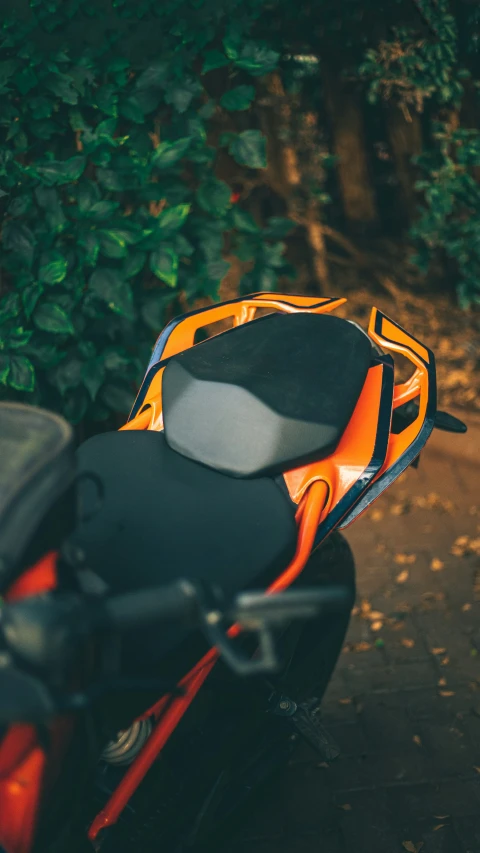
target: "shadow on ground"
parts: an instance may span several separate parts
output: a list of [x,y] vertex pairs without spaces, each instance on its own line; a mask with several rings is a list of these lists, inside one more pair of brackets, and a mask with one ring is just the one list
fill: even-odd
[[346,533],[357,559],[359,598],[346,645],[324,705],[324,718],[341,747],[343,755],[330,767],[321,764],[311,748],[301,745],[288,768],[253,806],[239,833],[225,845],[224,853],[386,853],[480,853],[480,468],[467,460],[453,459],[436,446],[424,453],[418,471],[411,470]]

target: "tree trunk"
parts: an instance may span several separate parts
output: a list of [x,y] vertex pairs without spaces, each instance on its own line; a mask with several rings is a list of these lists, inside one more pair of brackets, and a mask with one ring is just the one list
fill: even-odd
[[[309,266],[316,285],[315,289],[322,293],[328,290],[329,279],[326,247],[321,222],[321,212],[315,199],[308,199],[306,205],[302,204],[301,197],[308,196],[308,187],[305,187],[298,156],[294,144],[291,140],[292,120],[292,110],[286,96],[280,75],[276,72],[267,77],[265,83],[265,100],[270,102],[268,106],[262,106],[260,116],[262,129],[267,138],[268,156],[268,164],[265,173],[266,182],[272,190],[285,200],[288,215],[304,227],[309,259]],[[299,200],[304,209],[299,217],[296,212]]]
[[390,103],[387,107],[387,126],[389,140],[395,167],[395,171],[399,186],[399,191],[405,222],[409,224],[415,219],[417,211],[418,196],[415,190],[415,182],[417,178],[417,171],[411,161],[414,156],[420,154],[422,150],[422,132],[421,119],[415,111],[407,114],[398,106]]
[[358,233],[372,231],[378,222],[377,203],[371,179],[366,149],[364,120],[361,97],[351,89],[351,84],[342,82],[339,73],[323,64],[322,70],[325,104],[329,117],[334,153],[338,157],[337,170],[345,217],[352,230]]

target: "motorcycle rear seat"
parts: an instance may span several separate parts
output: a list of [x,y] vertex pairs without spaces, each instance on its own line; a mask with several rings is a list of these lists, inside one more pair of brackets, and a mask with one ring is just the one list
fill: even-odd
[[[84,551],[88,565],[108,586],[113,594],[159,585],[180,578],[200,579],[221,586],[228,596],[242,589],[263,586],[285,569],[295,552],[297,535],[295,508],[286,491],[272,478],[241,480],[228,477],[179,455],[168,446],[164,434],[153,431],[121,431],[97,435],[86,442],[78,451],[79,474],[93,471],[102,482],[103,494],[100,503],[95,482],[85,477],[79,484],[80,516],[89,520],[80,522],[73,536],[73,543]],[[126,644],[133,667],[141,666],[142,661],[161,658],[178,643],[185,632],[161,625],[132,632]]]
[[278,314],[266,316],[213,337],[168,360],[163,376],[162,393],[165,434],[169,446],[184,456],[230,476],[242,478],[274,475],[324,457],[335,450],[357,404],[372,360],[372,344],[367,335],[355,325],[338,317],[306,313]]
[[[44,526],[45,518],[58,500],[67,491],[73,480],[75,468],[73,433],[69,425],[60,417],[50,412],[26,405],[11,403],[0,403],[0,586],[3,590],[14,572],[18,571],[23,561],[35,560],[37,550],[51,546],[52,542],[46,540]],[[41,526],[41,536],[37,535]]]

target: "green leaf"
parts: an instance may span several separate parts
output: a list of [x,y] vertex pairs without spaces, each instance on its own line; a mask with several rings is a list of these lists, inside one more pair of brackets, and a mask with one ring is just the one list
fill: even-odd
[[0,354],[0,384],[5,385],[7,384],[7,381],[10,370],[10,356]]
[[104,230],[99,232],[100,242],[100,248],[103,254],[110,258],[120,259],[126,257],[128,252],[125,238],[121,231],[111,230],[110,231]]
[[204,62],[201,73],[203,75],[213,70],[224,67],[229,64],[229,60],[224,54],[217,50],[210,50],[205,52],[204,57]]
[[34,283],[24,288],[22,292],[22,299],[23,307],[26,317],[30,318],[37,304],[39,298],[43,292],[43,288],[40,284]]
[[92,401],[94,401],[105,379],[106,374],[103,360],[101,357],[97,357],[83,364],[81,375],[82,381],[87,390]]
[[238,205],[234,205],[232,209],[232,224],[235,229],[241,233],[256,234],[260,234],[260,229],[250,213],[239,208]]
[[260,130],[247,130],[237,135],[231,143],[229,149],[230,153],[236,162],[240,165],[255,169],[263,169],[267,166],[266,143],[266,139]]
[[45,87],[59,98],[65,103],[72,105],[76,105],[78,101],[78,92],[73,86],[73,79],[69,75],[57,72],[58,73],[48,75],[48,76],[44,82]]
[[84,214],[89,212],[94,204],[100,202],[100,191],[98,185],[92,181],[87,180],[83,180],[78,184],[77,198],[78,208],[81,213]]
[[197,81],[187,80],[185,82],[171,85],[167,90],[165,96],[165,101],[173,106],[178,113],[182,114],[188,109],[195,95],[201,92],[202,88]]
[[8,215],[14,218],[21,217],[29,210],[32,205],[32,197],[30,193],[18,196],[11,201],[7,209]]
[[4,87],[13,76],[21,63],[16,59],[8,59],[0,62],[0,87]]
[[206,271],[208,279],[218,285],[219,285],[226,275],[231,267],[230,263],[220,258],[207,264]]
[[0,301],[0,323],[1,323],[18,316],[20,312],[20,298],[18,293],[12,292],[4,296]]
[[29,105],[33,119],[42,119],[49,118],[52,116],[54,108],[54,102],[52,99],[41,96],[30,98]]
[[88,408],[88,398],[87,393],[83,387],[77,387],[68,391],[67,392],[64,400],[63,413],[66,419],[71,423],[75,425],[79,423],[84,417]]
[[40,330],[56,334],[74,334],[74,328],[66,311],[57,304],[44,302],[35,310],[33,317],[35,324]]
[[37,75],[31,67],[27,66],[21,71],[15,75],[14,82],[18,90],[22,95],[26,94],[37,85],[38,81]]
[[20,328],[10,331],[8,338],[8,349],[18,349],[23,347],[28,344],[33,334],[32,330],[25,331],[21,326]]
[[6,222],[2,231],[2,241],[5,249],[16,254],[21,262],[27,267],[32,267],[36,239],[29,227],[21,223],[11,222]]
[[135,84],[135,88],[138,90],[154,88],[163,88],[165,85],[168,78],[168,63],[160,61],[151,64],[138,77]]
[[135,319],[135,314],[132,291],[129,284],[122,276],[118,270],[107,268],[101,268],[94,271],[89,281],[89,287],[96,296],[106,303],[111,311],[130,320]]
[[123,270],[123,274],[126,279],[132,278],[142,271],[146,261],[146,252],[141,252],[130,252],[124,263]]
[[127,386],[123,384],[110,382],[103,387],[100,393],[100,398],[114,413],[128,413],[130,410],[134,401],[134,396],[132,390]]
[[97,171],[97,177],[100,184],[106,189],[110,191],[122,191],[126,188],[124,179],[122,175],[112,169],[98,168]]
[[191,204],[181,204],[168,208],[161,212],[157,219],[158,226],[161,231],[170,232],[168,233],[178,230],[184,224],[189,214],[191,208]]
[[168,168],[176,163],[184,157],[192,141],[192,137],[184,137],[172,142],[165,141],[159,144],[152,156],[152,163],[156,168],[163,169]]
[[87,160],[84,155],[73,157],[64,161],[50,161],[37,165],[36,170],[41,178],[48,186],[61,185],[67,184],[76,181],[82,174],[85,168]]
[[116,87],[110,84],[106,84],[97,89],[95,96],[95,101],[97,108],[107,115],[114,117],[117,117],[118,113],[118,96]]
[[141,309],[141,315],[143,320],[148,327],[157,333],[162,329],[165,323],[167,307],[177,295],[171,291],[166,292],[159,292],[147,297],[144,302]]
[[123,117],[138,124],[142,124],[144,120],[144,113],[139,100],[135,95],[130,95],[127,97],[120,100],[120,112]]
[[224,182],[215,178],[208,178],[198,189],[196,195],[197,202],[204,211],[218,218],[224,216],[227,211],[231,206],[231,188]]
[[39,269],[39,281],[43,283],[51,285],[60,283],[65,279],[68,268],[68,264],[66,259],[61,257],[54,260],[48,261],[43,264],[41,262]]
[[277,66],[281,55],[261,42],[256,42],[252,41],[248,42],[240,49],[237,41],[225,39],[224,46],[227,56],[234,62],[236,66],[248,72],[253,76],[263,76],[273,71]]
[[88,218],[92,219],[95,221],[102,221],[112,216],[119,209],[119,203],[111,201],[97,201],[88,211]]
[[243,111],[249,109],[255,97],[255,86],[241,85],[225,93],[220,100],[220,103],[223,108],[229,111]]
[[150,268],[154,275],[170,287],[173,288],[177,285],[178,271],[178,264],[179,260],[178,256],[174,250],[166,247],[162,247],[150,255]]
[[17,391],[32,392],[35,386],[35,371],[31,362],[26,356],[20,355],[12,355],[10,358],[10,369],[8,377],[8,384]]
[[263,249],[263,257],[265,265],[269,267],[279,268],[283,266],[284,262],[283,254],[285,247],[284,243],[278,242],[272,245],[264,244]]
[[287,218],[279,217],[270,217],[267,222],[267,227],[264,232],[265,237],[269,239],[282,240],[294,230],[297,226],[295,222]]
[[69,354],[55,369],[49,372],[49,380],[59,391],[62,397],[67,390],[78,386],[82,380],[82,372],[83,362],[74,354]]
[[94,232],[88,232],[83,235],[79,241],[85,250],[85,261],[88,266],[94,266],[96,265],[100,249],[100,241],[98,235]]

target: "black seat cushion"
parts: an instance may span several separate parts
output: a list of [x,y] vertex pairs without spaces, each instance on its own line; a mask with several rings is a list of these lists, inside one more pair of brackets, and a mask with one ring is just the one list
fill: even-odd
[[277,474],[330,454],[336,447],[350,419],[363,387],[372,358],[372,347],[367,335],[354,325],[342,319],[325,315],[298,313],[290,315],[273,314],[221,334],[179,354],[169,361],[164,371],[162,391],[166,437],[170,447],[187,457],[234,477],[254,477]]
[[[151,431],[125,431],[99,435],[86,442],[78,451],[79,472],[94,472],[103,482],[105,493],[98,512],[78,526],[72,541],[85,551],[89,565],[109,586],[112,592],[121,592],[163,584],[180,577],[201,579],[220,585],[228,594],[263,583],[266,577],[275,577],[287,566],[295,551],[297,534],[293,507],[286,493],[274,480],[267,478],[245,481],[229,478],[182,457],[169,448],[162,433]],[[144,650],[149,647],[149,657],[160,658],[181,639],[181,631],[163,630],[160,626],[147,631],[136,632],[131,641],[130,659],[140,663],[145,656]],[[85,480],[79,484],[82,514],[90,514],[99,500],[93,481]]]

